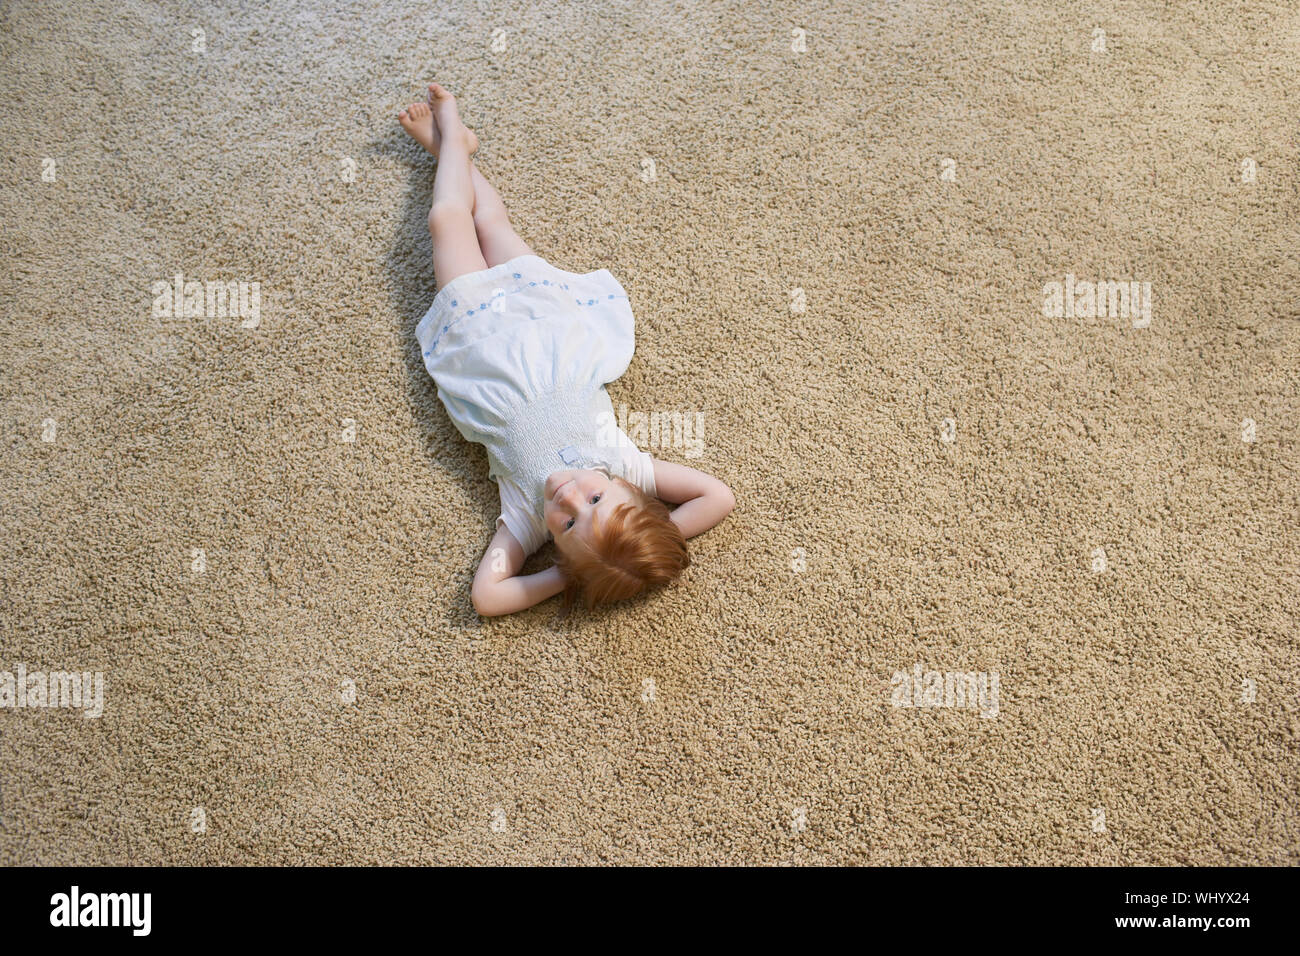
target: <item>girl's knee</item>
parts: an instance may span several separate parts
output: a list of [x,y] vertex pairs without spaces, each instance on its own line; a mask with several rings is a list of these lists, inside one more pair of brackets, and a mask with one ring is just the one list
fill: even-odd
[[481,234],[486,233],[496,234],[513,232],[513,228],[505,211],[499,207],[493,208],[485,204],[474,212],[473,219],[476,231]]
[[428,226],[431,233],[441,232],[449,228],[462,228],[473,223],[473,216],[470,208],[460,203],[441,201],[434,203],[431,207],[428,216]]

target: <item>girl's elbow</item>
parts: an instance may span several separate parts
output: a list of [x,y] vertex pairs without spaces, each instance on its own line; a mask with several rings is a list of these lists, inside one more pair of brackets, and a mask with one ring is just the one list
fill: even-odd
[[496,599],[496,595],[489,589],[477,583],[471,587],[471,602],[476,613],[484,617],[499,616],[502,611]]
[[721,511],[721,517],[726,517],[734,509],[736,502],[735,496],[731,489],[727,485],[723,484],[719,493],[719,504]]

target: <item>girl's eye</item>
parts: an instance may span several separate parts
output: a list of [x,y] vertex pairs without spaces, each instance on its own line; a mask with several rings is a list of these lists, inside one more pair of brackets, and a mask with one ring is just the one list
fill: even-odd
[[566,523],[564,527],[567,530],[573,527],[576,519],[570,518]]
[[596,494],[593,498],[591,503],[594,504],[598,503],[601,499],[602,495]]

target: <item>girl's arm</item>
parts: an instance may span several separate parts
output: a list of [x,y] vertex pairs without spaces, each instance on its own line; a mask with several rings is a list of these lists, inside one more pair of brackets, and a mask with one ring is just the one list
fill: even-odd
[[483,616],[495,616],[508,614],[528,608],[561,592],[564,587],[564,580],[558,569],[553,566],[541,572],[523,576],[516,576],[526,559],[522,546],[503,523],[496,532],[476,572],[471,591],[471,599],[476,612]]
[[735,506],[735,498],[729,487],[721,481],[703,472],[686,466],[654,459],[653,464],[657,496],[665,502],[679,504],[670,512],[670,517],[682,532],[684,537],[690,538],[713,527],[729,514]]
[[[516,576],[526,559],[521,545],[504,524],[496,532],[476,572],[471,591],[472,602],[476,612],[483,616],[505,615],[525,609],[562,592],[566,583],[555,565],[535,574]],[[670,512],[670,517],[688,539],[715,526],[734,508],[735,498],[728,486],[714,477],[692,468],[655,459],[653,463],[657,496],[666,503],[679,505]]]

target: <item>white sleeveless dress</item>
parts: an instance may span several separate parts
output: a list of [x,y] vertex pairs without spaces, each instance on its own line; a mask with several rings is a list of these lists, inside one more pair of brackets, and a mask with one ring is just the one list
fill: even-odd
[[[603,386],[624,374],[634,352],[634,318],[625,290],[607,269],[577,275],[557,268],[532,253],[453,280],[440,290],[415,331],[423,359],[453,423],[466,439],[486,444],[503,506],[496,523],[505,525],[529,555],[547,541],[535,466],[528,475],[512,473],[493,453],[493,436],[500,436],[527,408],[544,406],[548,397],[588,391],[608,408]],[[574,467],[601,467],[655,496],[652,456],[642,452],[614,425],[615,440],[577,462],[566,454],[555,459],[553,471]]]

